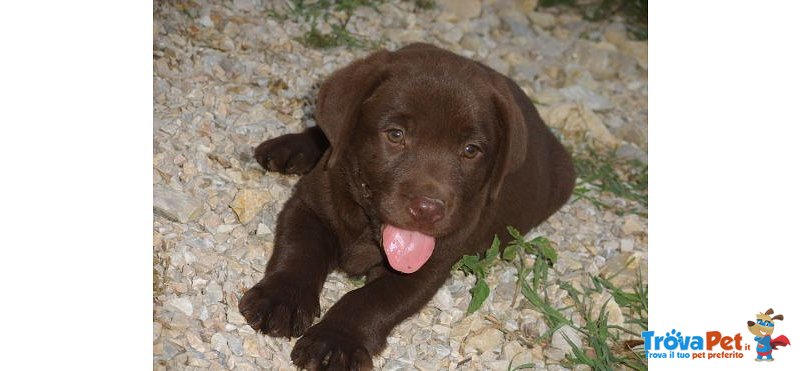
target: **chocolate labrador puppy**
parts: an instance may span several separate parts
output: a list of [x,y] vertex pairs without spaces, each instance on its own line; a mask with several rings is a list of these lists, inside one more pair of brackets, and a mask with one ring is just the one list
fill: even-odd
[[[417,43],[392,52],[381,50],[334,73],[320,88],[316,112],[316,127],[263,142],[255,151],[256,160],[267,170],[293,174],[304,174],[278,217],[275,246],[263,279],[243,295],[238,308],[253,328],[271,336],[301,336],[290,356],[298,367],[313,369],[371,369],[371,357],[381,351],[392,328],[425,306],[450,275],[452,266],[464,255],[482,252],[510,225],[524,232],[545,220],[570,198],[575,176],[570,156],[545,125],[528,98],[516,83],[486,66],[430,45]],[[350,275],[367,275],[365,286],[347,293],[312,327],[313,319],[320,315],[319,296],[326,276],[337,267]]]

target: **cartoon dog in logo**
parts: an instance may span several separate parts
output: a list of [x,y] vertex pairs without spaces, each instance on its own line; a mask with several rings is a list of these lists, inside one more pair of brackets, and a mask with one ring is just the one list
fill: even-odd
[[774,361],[771,352],[781,346],[791,345],[789,339],[785,336],[781,335],[773,339],[771,336],[774,331],[774,320],[783,320],[784,316],[780,314],[770,317],[775,312],[771,308],[766,311],[767,312],[756,314],[757,322],[747,321],[748,329],[752,334],[756,335],[755,338],[757,345],[756,351],[758,356],[755,361]]

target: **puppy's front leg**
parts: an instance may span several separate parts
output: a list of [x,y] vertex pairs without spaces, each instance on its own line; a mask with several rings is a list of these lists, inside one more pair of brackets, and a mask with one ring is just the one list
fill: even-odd
[[334,236],[311,209],[306,206],[297,196],[292,196],[279,215],[276,231],[275,248],[267,266],[264,278],[245,293],[239,303],[239,310],[252,328],[271,336],[296,337],[302,335],[320,313],[319,298],[323,283],[334,263]]
[[291,354],[292,361],[299,367],[314,370],[359,370],[372,368],[372,356],[380,352],[390,331],[399,323],[420,310],[434,295],[450,275],[451,260],[443,256],[438,258],[434,256],[419,271],[409,274],[387,272],[368,283],[363,287],[348,293],[329,310],[320,322],[309,329],[297,343]]

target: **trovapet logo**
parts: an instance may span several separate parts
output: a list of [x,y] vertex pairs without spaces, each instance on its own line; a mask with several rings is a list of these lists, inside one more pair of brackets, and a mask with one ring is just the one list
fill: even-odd
[[648,359],[669,358],[700,359],[744,358],[743,350],[749,349],[750,345],[742,345],[742,334],[725,335],[718,331],[709,331],[702,335],[684,335],[680,332],[673,329],[662,336],[656,335],[654,331],[642,332],[645,354]]
[[749,340],[749,336],[743,337],[741,333],[724,333],[720,331],[709,331],[699,334],[684,335],[680,331],[673,329],[660,335],[653,331],[641,332],[646,359],[684,359],[693,360],[702,359],[709,360],[740,359],[744,358],[746,353],[755,351],[756,355],[755,361],[774,361],[772,352],[790,344],[789,338],[783,335],[772,337],[775,330],[775,321],[784,321],[784,315],[773,315],[774,311],[770,308],[766,312],[756,314],[755,321],[747,320],[747,330],[754,335],[754,344]]

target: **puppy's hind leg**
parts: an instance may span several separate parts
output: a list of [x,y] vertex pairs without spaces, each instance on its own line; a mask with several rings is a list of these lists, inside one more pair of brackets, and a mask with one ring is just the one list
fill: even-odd
[[254,157],[262,167],[269,171],[279,172],[285,174],[306,174],[315,166],[325,151],[329,147],[329,143],[321,129],[316,126],[307,129],[300,133],[285,135],[262,142],[255,150]]
[[281,337],[299,337],[312,323],[314,318],[320,315],[319,297],[325,278],[335,264],[335,237],[310,208],[307,207],[294,195],[286,204],[279,216],[276,231],[275,248],[267,265],[264,278],[245,293],[239,302],[239,310],[253,329],[272,336]]

